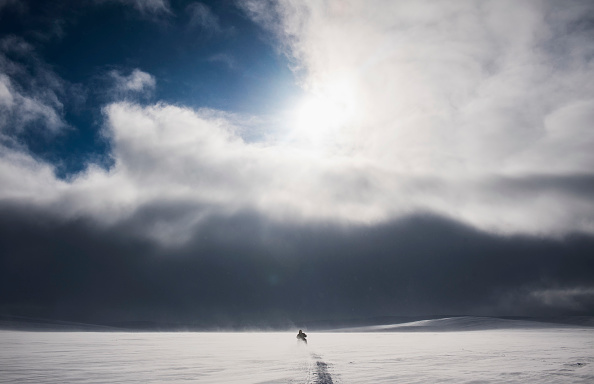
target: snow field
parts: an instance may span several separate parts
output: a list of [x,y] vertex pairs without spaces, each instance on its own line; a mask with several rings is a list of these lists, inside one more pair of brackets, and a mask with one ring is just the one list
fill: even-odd
[[544,329],[449,332],[325,333],[309,332],[308,345],[298,342],[293,333],[198,333],[32,332],[0,331],[0,383],[163,383],[187,382],[206,383],[296,383],[313,384],[350,383],[588,383],[594,382],[594,328],[552,328]]

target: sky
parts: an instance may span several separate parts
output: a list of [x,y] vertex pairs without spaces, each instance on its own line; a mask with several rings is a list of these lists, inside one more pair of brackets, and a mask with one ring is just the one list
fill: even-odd
[[0,0],[0,314],[102,323],[149,320],[220,326],[390,316],[468,315],[515,316],[594,315],[594,4],[589,1],[487,1],[227,0],[204,2],[176,0]]

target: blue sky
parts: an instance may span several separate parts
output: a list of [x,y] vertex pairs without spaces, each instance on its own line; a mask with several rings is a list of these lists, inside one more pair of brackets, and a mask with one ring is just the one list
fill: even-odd
[[[3,6],[1,31],[4,36],[31,45],[28,55],[8,56],[26,69],[30,76],[12,79],[25,89],[38,81],[35,77],[39,66],[52,75],[61,86],[59,98],[63,122],[72,127],[54,138],[40,137],[31,129],[19,138],[34,154],[56,165],[59,177],[67,177],[84,169],[89,157],[103,157],[109,149],[98,135],[101,125],[101,108],[111,101],[127,98],[143,103],[163,102],[197,108],[210,108],[251,115],[265,115],[283,107],[300,92],[286,57],[273,45],[273,41],[232,2],[196,3],[190,1],[169,3],[165,8],[138,8],[125,2],[60,2],[50,5],[45,2],[10,2]],[[116,71],[128,77],[135,69],[148,73],[159,82],[150,91],[115,95],[111,93],[114,79],[108,75]],[[207,18],[197,17],[191,4],[200,4]]]
[[[20,312],[41,307],[44,314],[67,315],[85,300],[89,313],[100,307],[117,317],[125,303],[145,315],[143,291],[161,315],[171,297],[177,314],[211,311],[230,317],[234,310],[257,317],[258,309],[287,318],[297,314],[283,303],[283,296],[301,302],[311,296],[311,315],[457,313],[591,313],[593,307],[592,238],[594,231],[594,47],[594,8],[590,1],[423,1],[295,0],[196,1],[166,0],[0,0],[0,235],[6,291],[0,298],[0,310]],[[130,293],[123,305],[101,282],[109,280]],[[252,296],[254,307],[240,305],[230,293],[246,286],[245,299]],[[229,287],[209,276],[235,276]],[[38,284],[27,290],[20,284],[38,277]],[[197,271],[203,283],[195,283],[190,271]],[[211,301],[205,292],[218,292]]]

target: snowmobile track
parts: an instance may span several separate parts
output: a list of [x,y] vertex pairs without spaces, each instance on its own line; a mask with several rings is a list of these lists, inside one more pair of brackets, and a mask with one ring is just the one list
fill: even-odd
[[312,353],[313,363],[311,367],[310,375],[310,379],[307,383],[314,384],[334,384],[332,377],[328,370],[329,366],[326,362],[322,361],[320,356]]

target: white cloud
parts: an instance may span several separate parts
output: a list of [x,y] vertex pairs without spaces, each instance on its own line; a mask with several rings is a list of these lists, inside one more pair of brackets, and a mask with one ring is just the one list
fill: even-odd
[[[593,159],[591,150],[594,131],[590,130],[594,96],[592,50],[585,42],[583,30],[571,30],[584,12],[568,12],[546,2],[405,2],[379,1],[372,7],[356,1],[245,2],[251,15],[275,32],[301,68],[302,84],[324,108],[303,108],[320,116],[303,120],[313,127],[296,127],[309,132],[304,136],[289,125],[280,128],[271,140],[248,143],[241,138],[241,123],[222,112],[191,109],[162,104],[145,107],[121,101],[105,107],[106,133],[112,144],[114,167],[107,171],[94,166],[67,183],[52,178],[48,167],[7,150],[0,167],[0,200],[24,199],[69,217],[85,215],[107,225],[131,219],[145,208],[158,212],[139,223],[139,232],[170,243],[185,241],[197,223],[209,213],[228,214],[251,209],[276,220],[312,221],[317,220],[345,223],[372,224],[420,213],[442,215],[493,233],[559,236],[574,232],[594,233]],[[127,77],[118,72],[112,74],[121,91],[141,92],[155,88],[154,78],[138,69]],[[2,83],[0,101],[10,105],[10,83]],[[331,117],[343,114],[338,125]],[[37,179],[45,188],[41,198]]]
[[14,106],[14,98],[12,90],[11,92],[10,80],[4,75],[0,75],[0,106],[5,108],[10,109]]
[[[422,1],[408,2],[378,1],[372,6],[360,1],[332,1],[326,2],[281,0],[241,2],[253,18],[277,33],[281,42],[300,65],[306,89],[332,92],[333,84],[348,81],[356,93],[356,103],[364,118],[344,127],[342,145],[356,148],[359,152],[402,171],[418,173],[503,172],[516,169],[518,159],[547,135],[544,125],[547,117],[568,104],[586,102],[592,98],[593,50],[585,41],[583,32],[571,30],[587,12],[563,12],[547,2],[442,2]],[[567,8],[582,7],[583,2],[568,2]],[[584,168],[575,164],[575,171]]]
[[[11,136],[33,126],[40,132],[56,133],[67,126],[62,117],[63,104],[60,100],[64,90],[64,81],[42,62],[37,57],[32,46],[22,39],[14,36],[8,36],[0,40],[0,138],[6,139]],[[19,61],[11,57],[25,58]]]
[[142,71],[138,69],[134,69],[128,76],[123,75],[120,71],[116,70],[109,71],[109,77],[114,81],[114,89],[119,95],[130,93],[139,93],[150,94],[154,89],[156,85],[156,81],[154,77],[148,73]]
[[[93,166],[69,182],[60,181],[51,176],[51,167],[9,151],[2,160],[0,201],[24,201],[50,209],[66,217],[89,216],[106,225],[128,220],[143,209],[156,209],[161,212],[142,222],[138,231],[168,243],[187,240],[200,219],[212,214],[233,214],[239,211],[256,211],[275,220],[304,221],[328,221],[366,225],[421,212],[441,214],[486,230],[502,233],[521,233],[559,235],[573,231],[593,233],[594,201],[590,193],[577,194],[571,186],[559,186],[559,180],[494,179],[489,177],[483,179],[409,175],[382,167],[365,159],[341,156],[322,156],[285,145],[270,145],[244,142],[224,114],[208,110],[197,111],[165,104],[146,107],[121,102],[112,104],[105,109],[107,124],[105,134],[112,142],[114,165],[109,171]],[[593,182],[586,180],[586,191]]]

